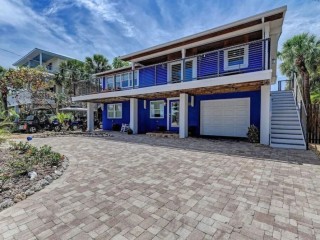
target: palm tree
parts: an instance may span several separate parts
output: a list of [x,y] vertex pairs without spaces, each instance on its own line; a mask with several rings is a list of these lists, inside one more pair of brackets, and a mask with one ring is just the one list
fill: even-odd
[[109,70],[112,68],[110,64],[108,63],[108,59],[103,56],[104,55],[98,54],[94,54],[93,57],[86,57],[85,61],[86,67],[88,72],[93,74]]
[[303,96],[305,104],[309,105],[311,101],[310,98],[310,75],[316,72],[317,68],[317,64],[320,58],[320,42],[315,35],[311,35],[307,33],[303,33],[295,36],[287,40],[283,45],[283,49],[278,55],[280,60],[282,60],[280,67],[281,72],[289,77],[290,77],[293,71],[298,72],[302,80],[303,90]]
[[120,68],[122,67],[126,67],[130,66],[129,62],[121,60],[119,57],[115,57],[113,60],[112,65],[114,69]]

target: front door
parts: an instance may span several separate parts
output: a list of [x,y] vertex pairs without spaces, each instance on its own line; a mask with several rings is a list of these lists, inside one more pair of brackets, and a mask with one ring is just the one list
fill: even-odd
[[179,126],[179,100],[171,100],[170,103],[169,121],[170,130],[177,131]]

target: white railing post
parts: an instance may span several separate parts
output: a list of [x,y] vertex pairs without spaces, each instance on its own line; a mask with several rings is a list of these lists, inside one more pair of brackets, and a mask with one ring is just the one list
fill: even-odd
[[268,22],[264,24],[264,33],[265,49],[265,67],[264,65],[265,70],[268,69],[269,57],[269,44],[268,40],[270,36],[270,27],[269,22]]
[[179,80],[184,81],[185,79],[184,80],[185,76],[185,59],[186,51],[187,50],[183,49],[181,51],[182,56],[181,71],[181,79]]

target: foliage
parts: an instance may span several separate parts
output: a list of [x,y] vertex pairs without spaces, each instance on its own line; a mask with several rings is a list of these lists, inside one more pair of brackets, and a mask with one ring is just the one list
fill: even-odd
[[130,127],[127,131],[127,132],[129,135],[133,134],[133,131]]
[[77,89],[76,85],[79,81],[84,80],[89,78],[89,74],[87,73],[85,63],[82,62],[78,60],[69,60],[62,62],[59,67],[60,70],[58,74],[57,72],[54,77],[54,80],[57,85],[60,86],[64,87],[69,95],[74,95],[77,93]]
[[27,68],[23,67],[18,69],[12,69],[6,70],[1,67],[0,70],[0,89],[2,104],[5,111],[8,111],[7,97],[10,92],[15,93],[21,91],[27,91],[31,93],[31,96],[37,95],[40,92],[45,90],[47,86],[49,75],[41,69],[33,68]]
[[67,120],[71,119],[72,121],[73,115],[70,113],[56,113],[58,114],[54,117],[56,117],[60,123],[62,123],[66,120]]
[[11,143],[11,150],[16,152],[23,157],[17,157],[13,160],[9,161],[7,164],[7,173],[9,170],[9,175],[12,177],[27,173],[35,168],[35,166],[40,165],[51,166],[51,167],[59,165],[63,159],[63,157],[60,153],[53,152],[50,146],[45,145],[39,148],[33,146],[27,142],[23,143],[23,142],[17,143]]
[[113,60],[112,65],[114,69],[120,68],[122,67],[126,67],[130,66],[129,62],[124,61],[119,58],[120,57],[115,57]]
[[319,82],[320,64],[320,41],[315,35],[311,35],[307,33],[303,33],[295,36],[287,40],[283,45],[282,51],[278,53],[278,57],[282,62],[280,66],[281,73],[291,78],[293,72],[297,72],[302,81],[303,91],[304,95],[303,97],[307,106],[310,102],[310,87],[314,86]]
[[10,129],[13,125],[14,124],[10,121],[10,117],[5,117],[4,119],[0,119],[0,144],[6,141],[7,138],[10,134]]
[[260,141],[260,134],[259,130],[255,125],[251,125],[248,129],[248,133],[247,134],[249,142],[254,143],[259,143]]
[[104,55],[99,54],[95,54],[91,57],[86,57],[85,61],[86,69],[89,72],[87,73],[93,74],[109,70],[112,68],[110,64],[108,63],[108,59],[103,56]]

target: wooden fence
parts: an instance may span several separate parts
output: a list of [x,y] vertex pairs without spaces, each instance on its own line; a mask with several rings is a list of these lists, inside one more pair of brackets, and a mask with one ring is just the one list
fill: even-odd
[[320,142],[320,104],[311,104],[307,107],[308,117],[308,142],[310,143],[314,143],[319,144]]

